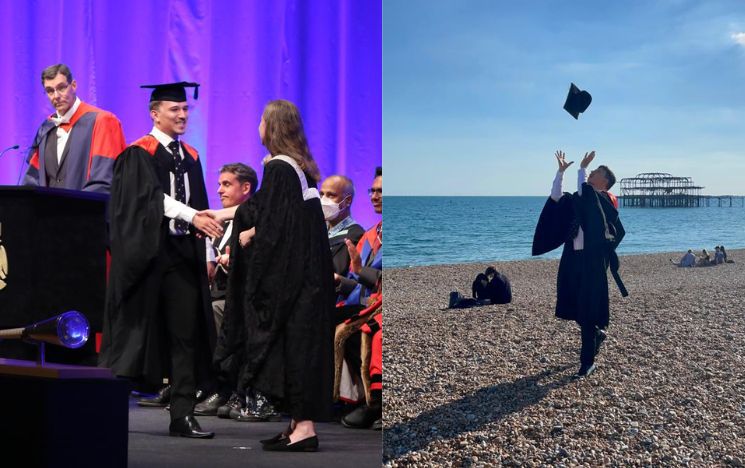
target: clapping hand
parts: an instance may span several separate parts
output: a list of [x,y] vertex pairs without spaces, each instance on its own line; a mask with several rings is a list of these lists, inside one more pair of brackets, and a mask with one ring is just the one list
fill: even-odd
[[565,153],[560,150],[556,151],[555,156],[557,160],[559,168],[559,172],[563,172],[575,161],[569,161],[568,163],[565,159]]
[[362,268],[362,264],[360,255],[355,246],[349,239],[345,239],[345,241],[348,251],[350,259],[350,269],[353,273],[358,274],[360,273]]

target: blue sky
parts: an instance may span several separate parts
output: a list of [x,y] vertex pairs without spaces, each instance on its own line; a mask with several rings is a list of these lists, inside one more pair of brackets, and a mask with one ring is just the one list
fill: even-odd
[[[547,195],[556,170],[554,151],[562,148],[577,167],[584,151],[597,150],[596,164],[608,164],[619,179],[645,172],[666,172],[678,176],[689,176],[709,194],[745,194],[745,1],[558,1],[383,1],[383,152],[387,195]],[[592,94],[593,102],[577,122],[561,108],[571,81]],[[619,185],[610,190],[620,194]]]

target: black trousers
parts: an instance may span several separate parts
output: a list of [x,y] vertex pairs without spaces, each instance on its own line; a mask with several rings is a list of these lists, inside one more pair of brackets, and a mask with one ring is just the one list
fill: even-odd
[[599,339],[602,334],[601,329],[594,325],[581,325],[581,340],[582,342],[580,354],[580,361],[582,365],[590,365],[594,363],[594,359],[599,343]]
[[162,314],[168,339],[171,363],[171,392],[170,415],[172,420],[193,414],[196,395],[196,372],[197,326],[202,306],[199,280],[196,272],[200,262],[197,261],[192,240],[188,237],[168,236],[164,247],[167,260],[164,268],[159,300],[159,309]]

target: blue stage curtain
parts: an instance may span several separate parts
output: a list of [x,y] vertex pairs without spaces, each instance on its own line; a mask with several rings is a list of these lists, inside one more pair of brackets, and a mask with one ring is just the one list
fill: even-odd
[[192,111],[185,140],[200,150],[213,208],[220,206],[216,192],[219,167],[225,163],[242,162],[252,165],[261,177],[260,162],[265,154],[257,130],[262,109],[270,99],[287,99],[297,104],[303,115],[311,148],[324,177],[338,172],[352,178],[358,191],[352,214],[366,227],[377,221],[366,195],[375,166],[381,165],[381,2],[346,0],[298,1],[294,0],[236,1],[180,0],[0,0],[0,87],[4,92],[6,106],[0,113],[0,149],[19,143],[21,150],[8,152],[0,161],[0,184],[15,185],[27,149],[41,121],[53,111],[41,87],[41,69],[61,61],[71,67],[82,100],[115,113],[121,119],[128,143],[149,132],[152,125],[147,108],[149,93],[138,85],[179,81],[195,81],[201,84],[198,101],[191,101]]

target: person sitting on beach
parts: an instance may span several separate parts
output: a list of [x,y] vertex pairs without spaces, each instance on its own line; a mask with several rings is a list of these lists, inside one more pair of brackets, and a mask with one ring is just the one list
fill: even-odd
[[716,264],[720,264],[725,263],[724,255],[723,254],[721,250],[720,246],[716,246],[715,249],[714,263]]
[[727,254],[724,246],[722,245],[721,244],[720,249],[724,257],[724,262],[727,263],[734,263],[734,261],[727,258]]
[[704,250],[703,248],[701,257],[698,260],[696,266],[709,266],[713,263],[711,263],[711,258],[709,254],[705,248]]
[[687,253],[683,255],[678,263],[674,262],[672,258],[670,261],[675,265],[681,267],[694,267],[696,263],[696,256],[693,254],[692,249],[688,249]]
[[487,287],[489,282],[489,278],[487,275],[489,271],[490,266],[485,273],[479,273],[474,280],[472,284],[472,298],[478,301],[481,300],[485,300],[488,298],[487,293]]
[[510,280],[505,275],[499,272],[492,266],[490,266],[485,273],[489,280],[486,291],[487,296],[492,304],[506,304],[511,302],[512,297]]

